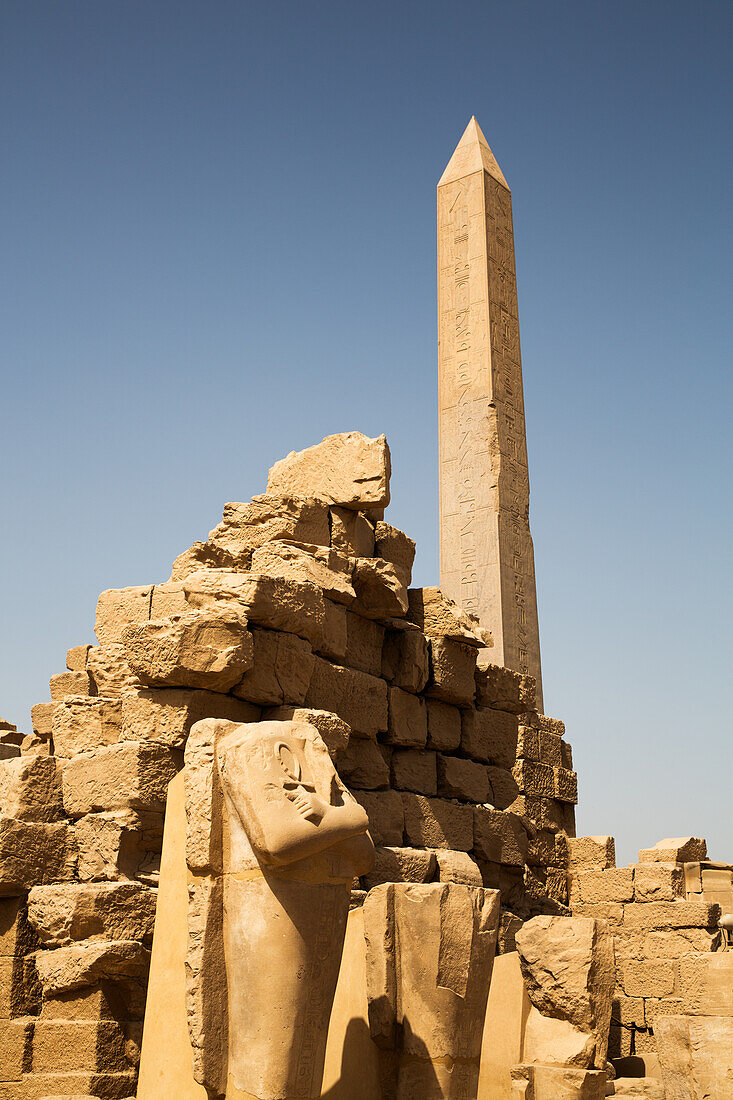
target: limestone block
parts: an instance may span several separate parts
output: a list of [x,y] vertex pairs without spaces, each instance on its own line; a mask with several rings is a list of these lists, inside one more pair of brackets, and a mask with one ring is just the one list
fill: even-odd
[[382,1095],[386,1097],[469,1100],[477,1095],[481,1042],[499,918],[499,897],[495,892],[451,883],[413,885],[389,883],[371,889],[364,904],[367,988],[370,1033],[379,1050]]
[[23,892],[33,885],[72,879],[76,868],[77,852],[72,830],[64,822],[50,823],[20,820],[10,817],[0,817],[0,894],[9,895]]
[[438,776],[438,793],[443,797],[481,804],[489,801],[491,789],[486,766],[475,761],[453,756],[438,754],[437,762]]
[[157,743],[139,742],[122,742],[115,745],[77,756],[68,761],[62,773],[64,807],[69,816],[78,817],[97,811],[120,809],[134,809],[162,811],[165,804],[167,786],[178,770],[177,762],[171,750]]
[[307,707],[336,713],[350,728],[354,736],[372,738],[379,732],[385,732],[388,726],[387,685],[380,679],[359,671],[332,664],[316,656],[313,672],[305,701]]
[[141,883],[127,882],[111,883],[82,883],[36,886],[30,892],[28,899],[28,919],[36,931],[43,947],[67,945],[75,941],[114,940],[139,940],[149,945],[152,938],[155,917],[156,893]]
[[429,668],[428,649],[425,637],[417,628],[411,630],[407,624],[402,624],[400,620],[392,620],[393,629],[387,630],[383,644],[381,675],[394,686],[413,693],[421,692],[427,683]]
[[131,625],[146,622],[149,618],[149,611],[153,585],[122,588],[103,591],[98,598],[96,613],[95,633],[100,644],[105,645],[121,643],[124,630]]
[[186,598],[193,608],[206,610],[221,619],[227,605],[232,612],[262,627],[295,634],[307,641],[316,649],[323,642],[325,611],[324,598],[321,590],[309,582],[248,572],[235,572],[220,570],[208,570],[190,575],[184,582]]
[[513,805],[519,793],[516,782],[510,770],[493,766],[487,766],[486,770],[491,788],[490,801],[495,808],[501,810],[507,809]]
[[217,614],[211,611],[193,611],[173,619],[151,620],[141,625],[128,627],[123,636],[128,664],[146,685],[168,687],[195,687],[226,692],[236,684],[253,662],[253,645],[246,618],[225,608]]
[[142,689],[123,698],[121,714],[121,740],[156,741],[174,748],[183,748],[192,725],[205,717],[225,718],[232,721],[247,722],[256,721],[260,714],[259,708],[243,700],[233,699],[218,692],[180,688]]
[[396,528],[382,521],[377,521],[375,528],[375,542],[373,555],[392,563],[398,571],[404,585],[408,588],[411,582],[412,568],[415,556],[415,542],[404,533]]
[[381,676],[382,664],[382,653],[385,631],[382,625],[347,610],[346,615],[347,641],[343,664],[377,677]]
[[477,806],[474,810],[474,851],[480,858],[495,863],[523,867],[525,862],[529,843],[527,830],[521,818],[512,813]]
[[535,703],[535,681],[531,676],[519,673],[503,666],[490,663],[484,655],[480,655],[477,662],[476,677],[477,701],[478,705],[519,714],[533,710]]
[[[104,646],[88,647],[87,670],[96,695],[110,698],[122,696],[133,692],[142,686],[140,680],[132,671],[127,661],[124,646],[119,643]],[[90,694],[87,692],[79,694]]]
[[369,831],[375,845],[387,847],[401,847],[403,843],[405,814],[402,798],[399,792],[391,790],[379,791],[366,791],[356,790],[353,795],[367,813],[369,820]]
[[436,861],[435,881],[462,884],[468,886],[480,887],[483,885],[481,872],[477,864],[467,852],[442,849],[436,849],[434,853]]
[[329,546],[330,540],[328,507],[320,501],[304,497],[264,494],[254,497],[250,503],[229,503],[225,505],[222,522],[209,533],[209,541],[214,549],[223,551],[232,556],[237,564],[236,568],[248,568],[251,551],[273,540],[289,540],[310,544]]
[[337,506],[356,510],[389,505],[390,495],[389,485],[391,470],[390,454],[385,435],[372,439],[359,432],[347,432],[326,437],[323,441],[300,452],[291,452],[269,470],[267,489],[268,495],[311,496]]
[[617,969],[617,980],[626,995],[630,997],[651,997],[662,998],[674,995],[678,982],[678,963],[674,960],[648,959],[631,959],[623,962]]
[[139,812],[128,810],[86,814],[75,822],[74,829],[79,850],[78,876],[81,881],[117,880],[120,876],[131,878],[156,872],[159,861],[162,844],[163,818],[160,812]]
[[475,681],[474,677],[476,656],[476,650],[472,647],[448,638],[433,638],[429,640],[430,674],[427,689],[428,694],[445,702],[469,707],[473,702],[475,691]]
[[572,871],[570,878],[570,890],[571,906],[575,903],[595,904],[605,902],[632,902],[634,895],[633,868],[611,868],[602,870]]
[[463,752],[474,759],[486,763],[490,761],[496,765],[511,769],[515,764],[517,753],[518,723],[514,715],[494,709],[472,707],[462,711],[461,747]]
[[399,790],[411,791],[427,795],[436,795],[437,791],[436,753],[422,750],[407,748],[395,748],[391,757],[391,766],[393,786]]
[[389,691],[389,706],[388,741],[392,744],[404,747],[424,747],[427,739],[427,710],[425,701],[396,687],[391,687]]
[[320,643],[314,647],[318,654],[336,663],[342,664],[346,655],[347,639],[346,610],[345,606],[324,599],[324,614],[323,637]]
[[371,789],[388,788],[390,784],[390,769],[382,753],[376,743],[370,740],[353,738],[344,752],[339,754],[337,761],[337,770],[344,781],[350,788]]
[[74,671],[81,672],[86,671],[88,650],[91,648],[88,644],[68,648],[66,658],[66,666],[69,671]]
[[52,676],[49,683],[51,698],[52,702],[59,702],[75,695],[88,695],[92,693],[93,685],[87,672],[66,672]]
[[438,798],[429,798],[421,795],[404,792],[402,798],[404,807],[406,839],[411,845],[436,849],[441,848],[469,852],[473,846],[473,808]]
[[654,862],[671,863],[697,862],[707,859],[707,848],[705,839],[691,837],[669,838],[659,841],[653,848],[639,850],[639,863],[650,863]]
[[300,704],[304,702],[309,686],[314,664],[314,658],[310,644],[296,635],[271,630],[253,629],[251,633],[253,644],[253,664],[231,691],[238,697],[262,706],[276,706],[284,704]]
[[711,930],[716,930],[720,911],[719,905],[699,902],[690,902],[677,901],[673,902],[636,903],[624,906],[623,925],[625,933],[663,931],[684,928],[701,928]]
[[372,871],[363,877],[362,882],[367,890],[386,882],[405,882],[420,883],[432,881],[437,867],[435,852],[424,849],[397,847],[377,847],[375,851],[375,863]]
[[679,1015],[659,1018],[655,1032],[663,1081],[667,1100],[733,1100],[733,1017],[704,1017]]
[[634,897],[637,902],[671,901],[677,898],[685,898],[685,883],[683,866],[679,864],[650,863],[634,865]]
[[[306,707],[280,707],[267,710],[262,716],[265,721],[293,721],[310,725],[316,728],[327,747],[332,758],[337,756],[339,761],[338,767],[340,772],[341,754],[345,752],[350,742],[351,730],[347,723],[335,713]],[[255,721],[255,717],[248,719],[237,719],[241,721]]]
[[13,819],[42,822],[56,821],[64,816],[60,777],[56,760],[51,756],[33,755],[0,760],[0,814]]
[[280,577],[284,579],[313,584],[322,591],[324,595],[336,602],[348,605],[354,602],[356,595],[352,582],[353,561],[341,553],[329,547],[323,547],[313,544],[273,541],[253,551],[250,569],[254,573]]
[[727,950],[706,954],[689,954],[679,958],[679,992],[682,998],[681,1014],[724,1017],[733,1015],[733,953]]
[[62,758],[69,758],[79,753],[115,743],[119,740],[122,720],[122,705],[120,700],[99,697],[80,696],[69,699],[55,707],[52,717],[52,734],[55,754]]
[[512,1085],[511,1100],[605,1100],[607,1076],[605,1070],[578,1069],[567,1066],[522,1064],[511,1067]]
[[579,870],[615,868],[615,842],[613,837],[605,836],[588,836],[584,837],[567,838],[568,867]]
[[135,941],[121,941],[102,940],[74,944],[50,950],[40,950],[35,956],[37,972],[45,995],[53,995],[95,984],[106,979],[139,978],[146,974],[149,966],[149,951],[141,944]]
[[427,748],[448,752],[458,748],[461,742],[461,711],[457,707],[431,699],[427,701],[427,719],[428,727]]
[[407,589],[397,568],[391,563],[379,558],[356,558],[354,562],[353,583],[357,598],[354,608],[363,616],[371,618],[403,617],[408,607]]
[[[360,512],[345,508],[333,507],[330,511],[331,536],[330,543],[332,548],[351,557],[370,557],[375,556],[375,530],[373,525],[366,516]],[[384,553],[378,556],[385,557]]]
[[[615,973],[613,940],[605,924],[591,919],[541,916],[528,921],[515,937],[523,975],[528,994],[540,1019],[534,1018],[534,1031],[526,1036],[524,1057],[543,1062],[554,1061],[553,1042],[557,1040],[565,1064],[587,1069],[605,1067]],[[548,1020],[558,1022],[558,1027],[554,1029]]]
[[561,767],[553,767],[554,781],[554,797],[560,801],[572,804],[576,804],[578,800],[578,793],[577,776],[575,772]]

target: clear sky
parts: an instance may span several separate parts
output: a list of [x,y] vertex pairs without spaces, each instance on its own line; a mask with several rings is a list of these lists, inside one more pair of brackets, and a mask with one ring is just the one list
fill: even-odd
[[48,698],[48,677],[63,669],[66,647],[92,641],[95,600],[101,589],[164,580],[176,555],[218,522],[223,503],[264,491],[268,467],[279,457],[338,431],[386,432],[394,455],[392,522],[417,538],[416,584],[437,583],[435,183],[474,112],[513,190],[521,330],[546,710],[565,719],[580,779],[579,832],[616,835],[620,861],[668,835],[704,835],[714,858],[733,860],[731,816],[731,492],[731,111],[733,6],[721,0],[580,2],[254,2],[166,0],[5,0],[0,15],[2,442],[3,597],[0,712],[29,731],[29,707]]

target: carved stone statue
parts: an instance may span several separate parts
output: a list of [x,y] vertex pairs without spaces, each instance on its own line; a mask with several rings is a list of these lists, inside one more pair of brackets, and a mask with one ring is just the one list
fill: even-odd
[[386,1100],[443,1100],[474,1100],[477,1094],[481,1044],[499,920],[500,901],[499,892],[449,883],[421,885],[387,884],[374,887],[367,896],[364,907],[370,1035],[380,1050],[381,1093]]
[[366,813],[341,783],[322,738],[313,726],[295,722],[264,722],[234,727],[218,741],[216,753],[225,802],[224,825],[224,939],[228,994],[229,1036],[227,1100],[253,1096],[265,1100],[319,1097],[329,1019],[339,970],[353,879],[372,868],[373,852]]

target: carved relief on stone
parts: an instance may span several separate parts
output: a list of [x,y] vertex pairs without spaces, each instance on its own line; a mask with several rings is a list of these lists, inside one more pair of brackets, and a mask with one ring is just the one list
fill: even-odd
[[481,1043],[498,927],[500,903],[498,891],[447,883],[422,884],[383,884],[370,891],[364,904],[369,1022],[372,1038],[379,1048],[382,1095],[387,1100],[449,1098],[453,1100],[472,1100],[477,1094]]

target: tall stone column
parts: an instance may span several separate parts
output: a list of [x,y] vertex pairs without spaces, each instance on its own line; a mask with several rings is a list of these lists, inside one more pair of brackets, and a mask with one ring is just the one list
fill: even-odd
[[529,526],[529,488],[510,189],[475,119],[471,119],[437,187],[438,247],[439,411],[440,459],[440,584],[443,592],[473,614],[493,633],[494,645],[490,660],[536,677],[538,709],[542,708],[541,674],[533,547]]

